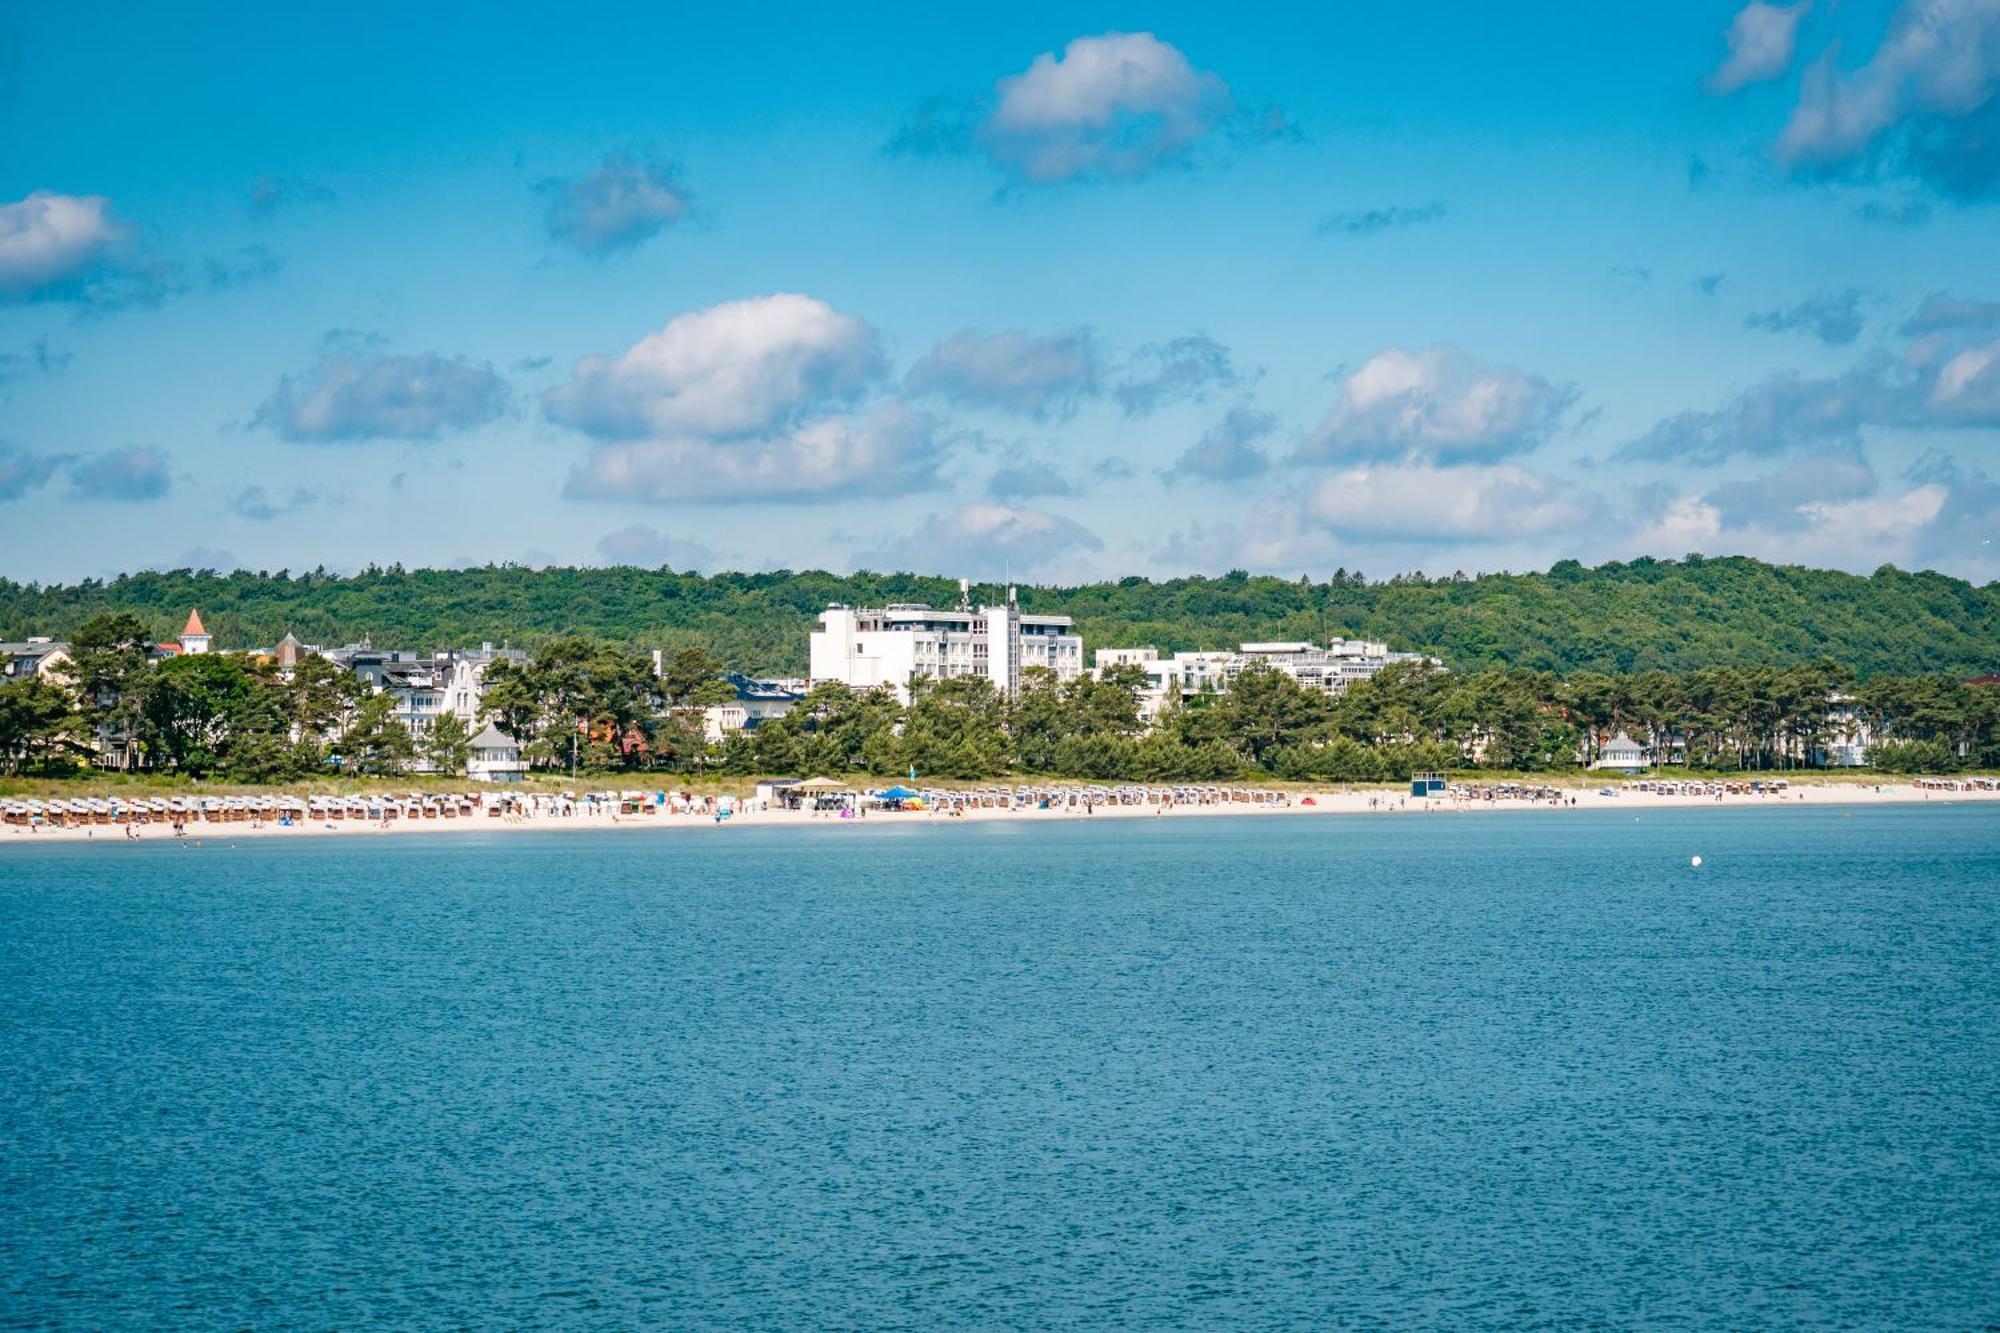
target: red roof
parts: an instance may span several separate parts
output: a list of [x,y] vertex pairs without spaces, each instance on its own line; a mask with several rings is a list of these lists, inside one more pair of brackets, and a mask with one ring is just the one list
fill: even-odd
[[182,637],[195,636],[207,637],[207,633],[196,609],[191,609],[190,615],[182,632]]

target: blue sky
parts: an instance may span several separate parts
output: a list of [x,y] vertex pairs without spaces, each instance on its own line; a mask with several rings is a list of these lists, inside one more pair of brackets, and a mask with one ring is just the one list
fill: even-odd
[[144,567],[623,562],[696,568],[869,567],[1036,580],[1189,572],[1472,571],[1702,551],[1868,570],[1885,561],[1991,580],[2000,564],[2000,0],[1645,6],[1328,5],[1255,15],[1209,6],[1020,6],[987,17],[936,6],[347,7],[337,18],[278,6],[0,7],[0,506],[10,578],[69,579]]

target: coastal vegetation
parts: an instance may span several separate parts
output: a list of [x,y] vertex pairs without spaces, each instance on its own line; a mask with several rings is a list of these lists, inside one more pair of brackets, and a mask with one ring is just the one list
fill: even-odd
[[[1091,646],[1152,644],[1164,652],[1232,647],[1243,640],[1360,637],[1434,655],[1460,674],[1496,667],[1551,673],[1687,673],[1702,669],[1802,666],[1830,659],[1859,678],[1939,672],[1967,676],[1993,671],[2000,652],[2000,587],[1886,566],[1867,577],[1733,558],[1643,559],[1588,568],[1567,560],[1542,573],[1396,577],[1372,582],[1356,570],[1289,579],[1243,574],[1022,589],[1026,610],[1071,615]],[[577,634],[635,648],[700,648],[740,670],[759,675],[803,675],[808,632],[827,603],[956,602],[955,580],[906,574],[795,572],[700,574],[626,567],[418,569],[391,566],[352,574],[177,570],[45,586],[0,580],[0,638],[72,637],[97,615],[131,613],[157,638],[177,629],[190,606],[201,606],[220,646],[272,646],[289,630],[304,642],[331,646],[371,636],[376,644],[430,648],[490,641],[532,648]],[[983,586],[974,597],[997,602],[1003,590]]]
[[[703,734],[704,709],[733,697],[719,658],[696,646],[675,651],[656,676],[649,656],[614,641],[572,636],[548,640],[525,661],[493,664],[484,697],[494,721],[521,743],[530,766],[544,773],[718,775],[825,773],[972,779],[1028,774],[1105,780],[1200,781],[1264,776],[1301,781],[1394,781],[1424,770],[1556,771],[1589,765],[1606,739],[1625,731],[1665,764],[1703,771],[1793,769],[1822,763],[1829,748],[1865,724],[1876,738],[1867,758],[1880,769],[1931,773],[2000,765],[2000,689],[1941,674],[1867,677],[1829,661],[1782,667],[1708,667],[1681,673],[1546,672],[1505,666],[1458,672],[1415,662],[1393,666],[1335,696],[1305,689],[1284,673],[1252,667],[1225,693],[1201,694],[1142,723],[1143,673],[1128,667],[1066,681],[1031,668],[1017,697],[1003,698],[982,676],[915,682],[907,705],[889,691],[819,684],[790,712],[712,744]],[[34,677],[0,687],[0,760],[10,774],[87,774],[93,758],[122,753],[150,772],[245,783],[293,782],[331,775],[387,778],[416,770],[450,777],[464,773],[470,738],[457,720],[415,739],[393,714],[389,695],[368,693],[350,673],[310,655],[288,674],[249,654],[203,654],[148,662],[149,627],[131,614],[113,614],[79,627],[68,682]]]

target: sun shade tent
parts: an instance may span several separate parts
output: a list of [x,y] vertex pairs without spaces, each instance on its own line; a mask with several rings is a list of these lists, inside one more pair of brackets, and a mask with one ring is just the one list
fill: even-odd
[[921,798],[922,793],[900,785],[896,785],[875,793],[876,797],[883,800],[900,801]]
[[836,780],[822,777],[815,777],[797,785],[793,790],[816,793],[822,793],[847,790],[847,785]]

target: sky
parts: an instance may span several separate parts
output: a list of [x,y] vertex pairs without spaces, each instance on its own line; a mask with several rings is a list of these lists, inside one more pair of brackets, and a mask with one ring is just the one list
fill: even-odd
[[1856,0],[1627,6],[1335,3],[1246,11],[1215,5],[498,5],[0,4],[0,577],[59,582],[141,569],[624,564],[702,569],[863,568],[1035,582],[1219,572],[1451,574],[1699,552],[1868,571],[1886,562],[1990,582],[2000,563],[2000,0]]

